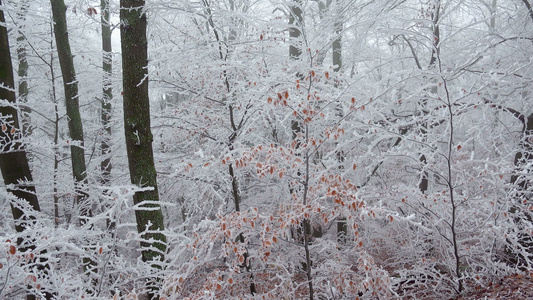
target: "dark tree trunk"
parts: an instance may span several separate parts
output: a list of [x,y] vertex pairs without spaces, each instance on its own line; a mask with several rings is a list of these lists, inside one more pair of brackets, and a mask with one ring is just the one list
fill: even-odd
[[341,9],[339,0],[335,0],[335,7],[336,11],[335,13],[334,32],[335,38],[332,44],[332,60],[334,67],[334,72],[340,72],[342,69],[342,39],[343,25]]
[[[39,212],[40,208],[35,189],[32,183],[33,180],[25,150],[24,145],[17,141],[21,137],[21,133],[17,111],[13,105],[0,106],[0,143],[2,146],[0,150],[0,168],[4,182],[6,186],[12,186],[7,190],[17,198],[16,203],[11,202],[11,209],[15,223],[15,228],[17,232],[22,233],[27,228],[32,226],[36,219],[32,212],[27,210],[23,211],[19,206],[29,206],[35,212]],[[6,88],[0,88],[0,99],[5,99],[10,103],[14,104],[16,99],[13,72],[7,30],[5,26],[0,26],[0,84]],[[32,238],[21,238],[17,239],[18,251],[23,252],[30,250],[34,250],[36,247]],[[40,259],[37,268],[46,276],[46,260]],[[4,10],[0,10],[0,23],[5,24]],[[35,295],[27,294],[26,299],[31,300],[36,299]],[[52,295],[45,293],[45,299],[51,299]]]
[[[14,106],[0,106],[1,123],[0,138],[2,147],[0,154],[0,167],[5,184],[15,186],[8,190],[18,198],[26,202],[36,211],[40,211],[38,200],[33,185],[25,185],[24,182],[31,182],[33,181],[24,147],[16,140],[21,137],[19,125],[18,113]],[[14,82],[7,30],[5,26],[0,26],[0,83],[7,88],[0,88],[0,99],[5,99],[11,103],[15,103],[16,97],[14,90]],[[26,214],[16,206],[11,205],[12,211],[16,224],[16,232],[23,232],[26,226],[32,225],[33,216]],[[25,249],[34,248],[34,245],[26,245],[22,240],[18,243]],[[0,9],[0,22],[5,24],[4,13]]]
[[100,169],[101,167],[101,176],[103,185],[109,183],[112,168],[110,155],[110,147],[111,127],[110,123],[111,115],[111,100],[113,96],[112,91],[111,79],[112,69],[112,56],[111,35],[111,31],[109,15],[109,0],[101,0],[101,20],[103,60],[103,69],[104,73],[103,78],[103,94],[101,106],[101,121],[104,132],[101,144],[101,149],[102,159]]
[[[530,205],[532,193],[531,188],[531,172],[522,172],[530,166],[533,159],[533,113],[527,115],[511,108],[503,108],[509,112],[523,124],[522,132],[522,137],[518,146],[519,148],[514,158],[515,173],[510,177],[510,183],[515,187],[513,203],[509,211],[513,218],[518,234],[518,243],[524,250],[515,251],[514,247],[509,247],[505,250],[509,258],[509,263],[513,266],[518,265],[521,269],[525,270],[531,265],[527,262],[533,260],[533,241],[529,229],[525,232],[524,228],[529,228],[533,222],[533,216],[528,210],[521,208],[526,205]],[[533,21],[533,10],[531,4],[528,0],[522,0],[532,21]]]
[[[291,4],[289,14],[289,34],[290,38],[289,53],[290,60],[298,60],[301,58],[302,50],[301,38],[302,32],[303,19],[302,0],[297,0]],[[305,261],[302,263],[303,269],[306,275],[310,300],[314,300],[314,293],[312,267],[312,262],[310,250],[311,239],[312,231],[310,220],[308,218],[304,218],[296,231],[299,240],[302,244],[305,255]],[[291,121],[292,138],[297,141],[296,149],[299,147],[300,139],[301,139],[300,135],[303,134],[307,137],[308,128],[305,125],[305,132],[299,119]],[[303,174],[305,178],[303,186],[303,205],[307,205],[307,195],[309,179],[309,153],[305,151],[305,169]],[[302,79],[301,73],[297,73],[297,78]],[[302,175],[302,171],[298,170],[298,175]]]
[[91,216],[90,206],[86,201],[88,197],[85,188],[87,181],[84,147],[84,139],[82,122],[79,107],[78,83],[75,71],[68,34],[66,18],[66,7],[63,0],[51,0],[54,25],[54,32],[61,71],[63,80],[66,108],[68,119],[69,134],[72,142],[80,145],[70,145],[73,175],[75,181],[77,201],[80,207],[80,223],[84,225],[87,217]]
[[512,265],[518,265],[525,270],[529,264],[527,262],[533,260],[533,239],[528,230],[524,230],[530,227],[533,222],[533,215],[529,210],[525,208],[531,204],[531,197],[533,194],[531,182],[531,172],[525,171],[533,160],[533,113],[528,116],[521,114],[517,117],[523,122],[523,133],[521,141],[519,144],[519,151],[515,154],[514,161],[515,169],[515,174],[511,176],[510,182],[515,187],[514,196],[514,202],[510,210],[512,216],[518,231],[518,244],[526,251],[514,251],[511,249],[507,249]]
[[[147,40],[146,36],[147,18],[143,11],[145,1],[121,0],[120,4],[122,62],[123,78],[124,126],[131,183],[140,187],[151,189],[140,192],[136,192],[133,199],[135,204],[139,204],[145,201],[153,201],[140,206],[148,210],[136,210],[137,227],[143,238],[142,247],[142,257],[144,261],[163,260],[166,250],[166,238],[162,231],[164,230],[163,215],[158,203],[159,199],[152,145],[153,138],[150,127],[150,109],[148,91],[147,62]],[[154,267],[160,266],[154,262]],[[153,291],[153,296],[158,292]]]
[[[20,12],[17,14],[20,24],[16,41],[18,64],[18,76],[19,80],[18,87],[18,95],[20,103],[26,103],[28,94],[29,93],[27,80],[28,70],[28,65],[26,51],[26,41],[24,32],[26,16],[29,4],[28,0],[22,0],[20,3]],[[22,129],[24,136],[31,135],[30,118],[31,109],[27,106],[21,107]]]

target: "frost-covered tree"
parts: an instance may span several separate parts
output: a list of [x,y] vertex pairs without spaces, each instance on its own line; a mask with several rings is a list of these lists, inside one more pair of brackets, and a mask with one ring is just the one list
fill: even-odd
[[[43,276],[29,269],[15,256],[0,253],[0,274],[0,297],[9,297],[23,290],[54,293],[56,297],[143,297],[212,299],[217,298],[418,298],[467,297],[497,279],[512,273],[529,274],[531,267],[531,61],[531,2],[486,0],[376,1],[369,0],[265,1],[233,0],[209,1],[149,0],[139,8],[121,9],[117,1],[66,0],[69,37],[78,81],[81,121],[83,125],[87,188],[93,214],[84,226],[71,226],[69,215],[76,215],[71,171],[66,111],[62,91],[53,87],[61,82],[51,27],[49,1],[35,0],[21,8],[18,2],[6,1],[13,23],[13,37],[25,36],[27,74],[15,75],[15,84],[28,82],[27,103],[32,134],[20,140],[26,148],[42,212],[26,234],[38,249],[45,249],[50,269]],[[20,235],[2,224],[13,223],[13,215],[0,212],[1,240],[13,240]],[[150,195],[153,215],[139,205],[139,195]],[[139,157],[127,160],[127,153],[152,144],[153,148]],[[129,167],[146,160],[141,179]],[[83,271],[82,257],[92,259],[93,273]],[[123,45],[119,46],[114,23],[121,26]],[[134,98],[144,105],[133,114],[130,106]],[[102,49],[102,36],[116,47]],[[134,34],[139,51],[127,45]],[[25,66],[14,59],[15,71]],[[167,248],[144,247],[152,242]],[[114,114],[106,113],[110,103]],[[112,86],[113,96],[105,93]]]
[[[148,90],[148,65],[146,33],[147,23],[147,17],[144,11],[144,1],[133,1],[121,0],[121,34],[123,83],[124,127],[131,183],[143,189],[136,192],[133,198],[134,204],[138,206],[135,211],[138,232],[142,234],[141,247],[143,261],[153,263],[154,268],[162,268],[159,262],[164,260],[166,249],[166,238],[163,232],[164,228],[163,217],[159,203],[159,195],[152,146],[153,139],[150,124],[150,108]],[[150,293],[155,296],[158,292],[157,286]]]
[[84,138],[83,127],[79,106],[79,93],[78,84],[68,32],[66,14],[67,9],[63,0],[51,0],[51,5],[54,24],[54,33],[57,49],[59,62],[63,79],[65,102],[67,112],[69,133],[71,140],[72,138],[70,149],[71,155],[72,173],[75,180],[76,189],[75,202],[80,208],[80,224],[86,223],[86,217],[91,216],[91,210],[85,185],[87,184],[87,172],[85,158]]

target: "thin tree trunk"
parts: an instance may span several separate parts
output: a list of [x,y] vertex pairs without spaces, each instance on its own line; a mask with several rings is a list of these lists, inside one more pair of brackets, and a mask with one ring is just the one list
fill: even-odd
[[289,35],[291,39],[289,49],[289,54],[291,59],[298,60],[302,53],[302,48],[300,44],[299,38],[301,37],[301,27],[303,19],[303,13],[301,5],[302,5],[301,0],[296,0],[294,5],[290,6],[289,25]]
[[[90,204],[88,201],[87,184],[87,178],[85,158],[83,129],[79,105],[78,82],[76,76],[73,59],[68,34],[66,18],[66,8],[64,0],[51,0],[52,13],[54,24],[54,33],[63,83],[69,134],[72,141],[69,141],[70,146],[72,170],[74,179],[75,189],[75,203],[78,207],[79,211],[79,217],[78,221],[80,225],[86,224],[92,215]],[[89,273],[96,272],[97,263],[88,257],[83,257],[83,265],[85,272]],[[93,280],[92,285],[97,283]]]
[[[226,55],[224,55],[223,49],[224,44],[220,37],[219,33],[215,26],[212,16],[212,10],[208,1],[204,0],[203,2],[208,16],[208,31],[210,25],[218,45],[219,55],[220,60],[226,61],[227,57],[227,44],[226,47]],[[239,186],[239,182],[232,163],[229,163],[228,171],[231,178],[231,186],[235,209],[236,213],[241,211],[240,206],[242,199]],[[238,135],[238,131],[242,128],[244,117],[238,124],[235,120],[233,104],[228,105],[230,123],[231,125],[232,133],[229,137],[228,145],[230,151],[234,151],[234,143]],[[256,294],[257,290],[253,274],[251,271],[251,263],[248,250],[245,247],[246,250],[244,254],[244,261],[240,267],[250,273],[250,284],[249,286],[252,296]],[[227,93],[231,93],[230,86],[227,72],[224,69],[223,74],[223,78]],[[230,40],[234,40],[236,32],[233,29],[230,33]],[[244,244],[245,238],[242,232],[239,236],[239,241]],[[230,4],[232,9],[236,9],[232,0]]]
[[[302,33],[301,29],[303,24],[303,19],[302,0],[297,0],[290,6],[289,25],[289,34],[290,38],[289,53],[289,58],[292,60],[298,60],[301,58],[302,50],[302,46],[300,40]],[[297,232],[303,236],[303,245],[305,256],[304,269],[307,279],[310,300],[314,300],[314,292],[312,270],[312,264],[311,255],[309,247],[311,242],[310,239],[312,230],[310,220],[304,217]],[[305,176],[303,187],[303,205],[307,206],[307,196],[309,180],[309,154],[306,149],[304,160],[305,164],[304,176]],[[293,140],[298,140],[299,136],[302,132],[302,127],[298,119],[291,121],[291,127]],[[304,133],[306,136],[306,143],[308,136],[308,131],[307,126]],[[300,145],[297,141],[296,149]],[[296,77],[302,77],[300,73]],[[301,175],[301,171],[297,172]]]
[[[307,278],[308,283],[309,295],[309,299],[314,300],[313,274],[312,273],[312,262],[310,250],[309,245],[310,247],[311,242],[309,239],[310,235],[308,233],[311,229],[310,218],[304,218],[303,223],[304,230],[303,231],[304,242],[305,262],[306,267],[305,270]],[[306,149],[305,156],[305,174],[303,186],[303,206],[306,207],[308,202],[308,196],[310,173],[310,168],[309,149]],[[305,127],[305,138],[307,143],[309,142],[309,138],[308,134],[309,130],[307,124]]]
[[[343,64],[342,59],[342,41],[343,23],[341,13],[340,0],[335,0],[335,14],[334,31],[335,39],[332,44],[332,56],[333,68],[334,72],[341,72]],[[346,238],[348,235],[347,219],[343,216],[340,216],[337,222],[337,240],[340,245],[346,244]],[[345,154],[341,151],[337,154],[337,158],[340,164],[345,161]],[[342,118],[343,114],[342,109],[338,108],[337,112],[338,111],[337,115]],[[335,86],[336,87],[340,86],[336,81]]]
[[[289,34],[290,38],[289,53],[289,58],[292,60],[300,60],[302,52],[300,40],[302,34],[301,29],[303,18],[302,4],[301,0],[296,0],[294,4],[290,6],[289,17]],[[291,127],[293,141],[298,135],[301,131],[300,121],[296,120],[291,121]],[[296,76],[301,80],[301,73]]]
[[[59,214],[59,205],[58,186],[59,164],[60,160],[59,141],[59,126],[60,120],[56,87],[55,73],[54,68],[54,54],[51,50],[50,55],[50,61],[48,65],[50,70],[51,84],[51,97],[54,104],[54,154],[53,189],[54,193],[53,197],[54,205],[54,217],[55,227],[59,226],[60,221]],[[50,23],[51,30],[50,49],[53,49],[53,27]]]
[[[439,26],[440,19],[440,1],[438,1],[433,9],[435,10],[432,15],[432,42],[431,55],[428,67],[430,69],[436,69],[437,65],[437,60],[439,56],[440,52],[440,24]],[[426,194],[428,190],[429,186],[428,173],[424,170],[427,163],[427,158],[423,153],[420,157],[420,162],[422,166],[422,170],[421,177],[419,183],[419,189],[421,193]],[[427,122],[423,121],[422,125],[421,123],[420,133],[424,141],[426,140],[427,132]],[[428,113],[427,102],[427,98],[425,98],[421,101],[421,105],[422,115],[424,116]],[[431,88],[431,93],[436,94],[437,92],[437,87],[436,85]]]
[[[102,137],[101,144],[101,160],[100,165],[101,179],[101,183],[105,186],[109,185],[111,178],[112,165],[110,151],[111,153],[111,146],[110,144],[112,131],[111,124],[112,107],[111,102],[113,97],[111,80],[112,74],[112,48],[111,39],[112,29],[111,31],[109,0],[101,0],[101,25],[102,55],[103,76],[102,89],[101,112]],[[113,232],[116,225],[115,221],[111,217],[106,220],[108,231]]]
[[456,225],[458,216],[457,210],[459,206],[455,197],[455,186],[452,166],[453,162],[452,158],[454,149],[454,116],[451,99],[446,80],[443,84],[447,102],[446,104],[449,115],[449,130],[448,151],[446,160],[447,164],[447,176],[446,183],[447,183],[451,207],[451,220],[450,224],[451,238],[453,250],[453,255],[455,262],[453,270],[457,279],[457,287],[456,291],[459,295],[464,290],[461,268],[461,257],[459,254],[459,243]]
[[492,3],[492,4],[489,9],[491,15],[490,22],[490,32],[491,34],[495,34],[496,32],[496,18],[497,4],[497,0],[493,0]]
[[342,40],[343,24],[340,7],[340,1],[336,0],[335,5],[335,9],[336,11],[335,16],[334,29],[335,39],[332,44],[332,60],[334,67],[334,72],[341,72],[343,64],[342,59]]
[[76,201],[80,208],[80,224],[85,224],[88,218],[91,214],[90,206],[87,202],[88,195],[85,189],[87,183],[87,179],[84,148],[84,140],[83,129],[79,106],[78,82],[76,76],[68,34],[66,18],[66,7],[63,0],[51,0],[54,25],[54,32],[63,81],[66,107],[68,121],[69,135],[72,140],[70,148],[71,154],[73,177],[74,177],[76,193]]
[[[302,52],[300,39],[302,34],[301,29],[303,18],[302,4],[301,0],[296,0],[294,4],[290,6],[289,17],[289,34],[290,38],[289,53],[289,58],[292,60],[300,60]],[[297,138],[298,134],[302,131],[299,120],[292,120],[291,123],[292,136],[293,140]],[[296,76],[301,80],[301,73]]]
[[[24,34],[26,16],[29,4],[28,0],[22,0],[20,4],[20,11],[17,15],[20,23],[17,38],[16,37],[17,45],[18,71],[19,84],[18,82],[18,94],[20,103],[26,103],[28,94],[29,93],[27,80],[28,70],[28,65],[26,51],[26,40]],[[22,131],[25,136],[31,135],[30,118],[31,109],[27,106],[21,107]]]
[[[142,206],[135,211],[138,232],[142,234],[142,260],[151,263],[154,268],[162,268],[158,261],[164,261],[166,249],[166,238],[163,232],[164,228],[163,215],[159,203],[159,199],[152,144],[153,138],[150,127],[150,110],[148,90],[147,59],[147,39],[146,35],[147,21],[146,15],[143,10],[146,1],[126,0],[121,0],[120,5],[122,64],[123,74],[123,88],[124,126],[131,183],[140,187],[151,189],[140,192],[136,192],[133,198],[135,204]],[[158,288],[154,286],[150,292],[152,297],[157,298]],[[159,281],[155,277],[154,282]]]
[[103,69],[104,73],[103,78],[103,94],[101,106],[101,121],[104,132],[101,147],[102,160],[100,166],[103,185],[108,184],[112,168],[111,159],[109,155],[110,151],[111,125],[110,126],[111,112],[111,100],[113,96],[112,91],[111,79],[112,69],[112,56],[111,35],[111,31],[109,15],[110,15],[109,6],[109,0],[101,0],[101,20],[103,60]]

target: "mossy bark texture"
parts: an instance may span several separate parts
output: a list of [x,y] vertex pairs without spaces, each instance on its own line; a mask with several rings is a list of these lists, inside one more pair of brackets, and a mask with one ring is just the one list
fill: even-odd
[[150,127],[150,109],[148,91],[147,62],[147,41],[146,34],[147,20],[144,11],[144,1],[128,0],[121,0],[120,4],[122,64],[123,72],[123,89],[124,125],[131,183],[140,187],[149,187],[153,189],[135,193],[134,198],[134,203],[139,204],[145,201],[153,201],[141,206],[147,210],[136,209],[136,220],[139,233],[143,233],[142,252],[143,261],[151,261],[158,257],[163,258],[166,251],[166,236],[162,233],[164,229],[163,216],[159,204],[154,202],[159,200],[152,144],[153,139]]

